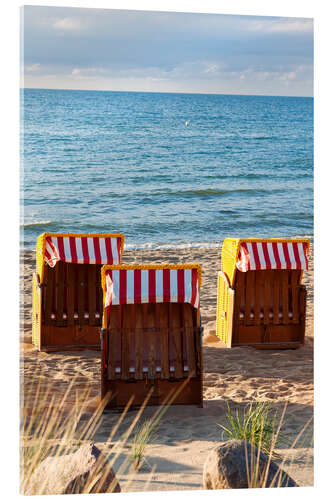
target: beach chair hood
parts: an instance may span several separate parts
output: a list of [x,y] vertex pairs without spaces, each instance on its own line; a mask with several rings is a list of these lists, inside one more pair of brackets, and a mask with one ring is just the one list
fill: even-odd
[[186,302],[198,309],[200,304],[199,298],[201,278],[201,268],[199,264],[187,265],[163,265],[141,266],[137,265],[107,266],[103,266],[102,271],[102,285],[104,293],[104,308],[113,305],[149,303],[176,302]]
[[231,285],[233,287],[236,270],[243,272],[255,270],[285,269],[308,270],[308,252],[310,243],[308,239],[265,239],[251,238],[247,239],[225,238],[222,248],[222,270],[229,279]]
[[36,253],[37,259],[37,270],[41,283],[43,280],[43,271],[44,263],[47,263],[50,267],[54,267],[58,261],[70,263],[87,264],[120,264],[124,245],[124,236],[120,234],[54,233],[44,233],[38,237]]

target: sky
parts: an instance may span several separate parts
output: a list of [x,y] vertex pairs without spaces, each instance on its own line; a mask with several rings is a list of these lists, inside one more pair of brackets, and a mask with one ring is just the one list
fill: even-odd
[[313,96],[313,20],[309,18],[266,17],[214,14],[199,14],[164,12],[24,6],[22,13],[22,86],[29,88],[69,89],[202,93]]

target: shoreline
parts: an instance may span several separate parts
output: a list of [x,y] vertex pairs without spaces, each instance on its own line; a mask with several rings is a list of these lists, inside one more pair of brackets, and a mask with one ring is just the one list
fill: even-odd
[[[173,242],[161,242],[139,243],[138,244],[132,243],[127,243],[125,235],[124,251],[130,252],[137,251],[162,251],[166,250],[205,249],[210,249],[221,248],[223,242],[226,237],[220,240],[211,241],[207,242],[203,241],[198,242],[194,241],[189,243],[185,241]],[[290,238],[309,238],[311,247],[313,245],[314,235],[308,235],[286,236],[281,235],[278,237],[287,239]],[[29,246],[27,244],[20,244],[20,253],[29,252],[35,253],[35,246]],[[268,236],[259,235],[252,237],[267,238]],[[97,229],[95,232],[98,233]]]

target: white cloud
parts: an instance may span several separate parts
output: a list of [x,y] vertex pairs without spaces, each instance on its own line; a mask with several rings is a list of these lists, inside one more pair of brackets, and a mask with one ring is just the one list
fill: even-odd
[[25,71],[28,72],[35,72],[39,70],[40,68],[40,63],[35,63],[28,66],[25,66]]
[[278,19],[274,20],[268,19],[270,20],[258,20],[253,22],[249,24],[249,29],[255,31],[267,33],[309,33],[313,32],[313,23],[312,19],[284,19],[286,20]]
[[76,79],[87,79],[96,78],[102,75],[106,72],[103,68],[97,68],[93,67],[89,68],[80,68],[76,67],[71,71],[71,76],[75,78]]
[[217,64],[209,64],[208,66],[207,64],[207,68],[202,71],[205,73],[217,73],[219,70],[219,65]]
[[58,30],[65,31],[77,31],[82,29],[83,25],[78,18],[74,18],[66,17],[67,18],[58,19],[58,20],[54,22],[53,27]]

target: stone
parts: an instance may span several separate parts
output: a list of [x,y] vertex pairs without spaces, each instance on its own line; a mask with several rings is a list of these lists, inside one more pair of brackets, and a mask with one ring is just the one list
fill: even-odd
[[[108,458],[92,443],[84,443],[76,452],[65,455],[54,457],[49,457],[43,460],[36,468],[31,476],[24,495],[49,494],[61,494],[82,493],[89,480],[94,480],[94,475],[99,471],[104,472],[108,467],[108,471],[105,478],[100,477],[94,485],[89,489],[88,493],[103,493],[107,492],[115,480],[113,492],[120,492],[121,490],[113,470],[108,465]],[[99,460],[98,464],[95,463]]]
[[[229,440],[211,450],[205,462],[203,470],[203,485],[205,489],[236,489],[254,487],[297,487],[296,482],[285,472],[281,469],[277,463],[271,460],[264,452],[260,451],[259,459],[257,464],[258,449],[250,443],[240,440]],[[267,480],[264,479],[268,468]],[[246,462],[246,453],[248,458],[248,462]]]

